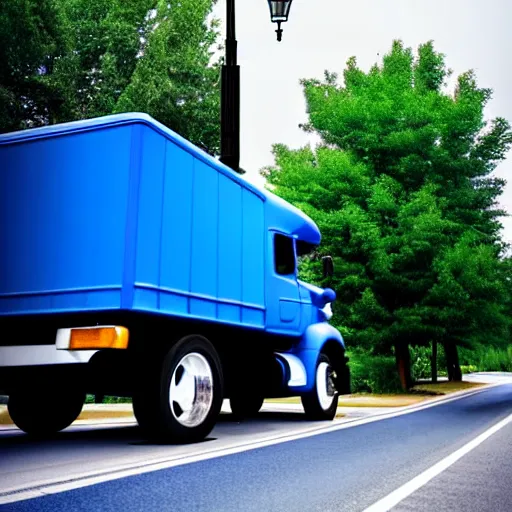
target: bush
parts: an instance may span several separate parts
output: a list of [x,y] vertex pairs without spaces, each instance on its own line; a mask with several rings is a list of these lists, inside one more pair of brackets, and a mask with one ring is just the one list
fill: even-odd
[[512,372],[512,345],[505,349],[501,349],[490,347],[484,352],[480,353],[480,357],[476,365],[479,371],[493,371]]
[[349,364],[351,373],[351,385],[353,393],[361,392],[374,393],[394,393],[401,392],[401,386],[394,357],[384,356],[374,356],[361,352],[348,353],[350,360]]
[[461,368],[468,369],[468,371],[497,371],[512,372],[512,344],[505,348],[479,344],[469,348],[460,348],[459,353]]
[[462,365],[460,366],[462,374],[466,374],[478,371],[478,370],[477,366],[473,365]]
[[[132,403],[130,402],[132,402],[131,398],[111,396],[104,396],[102,402],[100,403],[107,404]],[[95,402],[95,395],[89,394],[87,394],[86,397],[85,404],[94,404]]]
[[431,347],[410,347],[411,361],[411,376],[414,381],[427,379],[431,379],[431,360],[432,352]]
[[[411,363],[411,376],[413,381],[422,380],[430,380],[432,376],[431,369],[432,346],[430,343],[429,346],[410,347]],[[447,375],[446,366],[446,359],[443,346],[439,344],[437,346],[437,375],[440,377]]]

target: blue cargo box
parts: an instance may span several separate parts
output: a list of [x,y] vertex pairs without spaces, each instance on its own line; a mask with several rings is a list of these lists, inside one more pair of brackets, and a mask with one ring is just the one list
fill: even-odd
[[123,114],[29,130],[0,136],[0,242],[2,249],[0,264],[0,316],[115,310],[135,310],[210,320],[259,328],[265,328],[265,262],[268,229],[274,225],[316,243],[321,240],[317,228],[304,214],[270,194],[251,185],[214,159],[145,114]]

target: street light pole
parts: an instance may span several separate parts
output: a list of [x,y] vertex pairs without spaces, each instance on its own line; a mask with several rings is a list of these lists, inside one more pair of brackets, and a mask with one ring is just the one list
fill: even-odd
[[[235,30],[235,0],[226,0],[226,29],[225,52],[225,61],[222,67],[221,80],[221,152],[220,161],[239,174],[246,173],[239,167],[240,157],[240,68],[237,62],[237,44]],[[292,0],[268,0],[272,22],[277,23],[277,40],[281,42],[282,36],[281,23],[287,21]]]
[[237,62],[237,44],[235,30],[235,0],[226,0],[226,14],[227,24],[225,46],[225,62],[222,67],[221,84],[221,154],[220,161],[235,171],[243,174],[239,167],[240,155],[240,68]]

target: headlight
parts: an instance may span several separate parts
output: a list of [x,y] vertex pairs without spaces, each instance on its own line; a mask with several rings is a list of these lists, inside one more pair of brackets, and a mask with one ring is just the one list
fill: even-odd
[[321,310],[325,316],[327,321],[328,321],[332,318],[333,314],[332,312],[331,303],[327,303]]

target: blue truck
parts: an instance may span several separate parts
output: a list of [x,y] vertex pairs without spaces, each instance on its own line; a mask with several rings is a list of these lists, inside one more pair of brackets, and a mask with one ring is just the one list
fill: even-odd
[[18,427],[30,435],[48,435],[66,428],[80,415],[86,394],[131,397],[136,419],[147,436],[173,442],[195,442],[205,438],[214,427],[224,399],[229,399],[232,412],[242,418],[258,413],[265,398],[300,396],[307,416],[313,420],[333,420],[339,394],[349,393],[349,373],[342,334],[328,323],[335,294],[297,279],[297,259],[317,248],[322,238],[316,224],[299,210],[268,191],[255,186],[146,114],[129,113],[20,131],[0,136],[0,394],[8,395],[8,411]]

